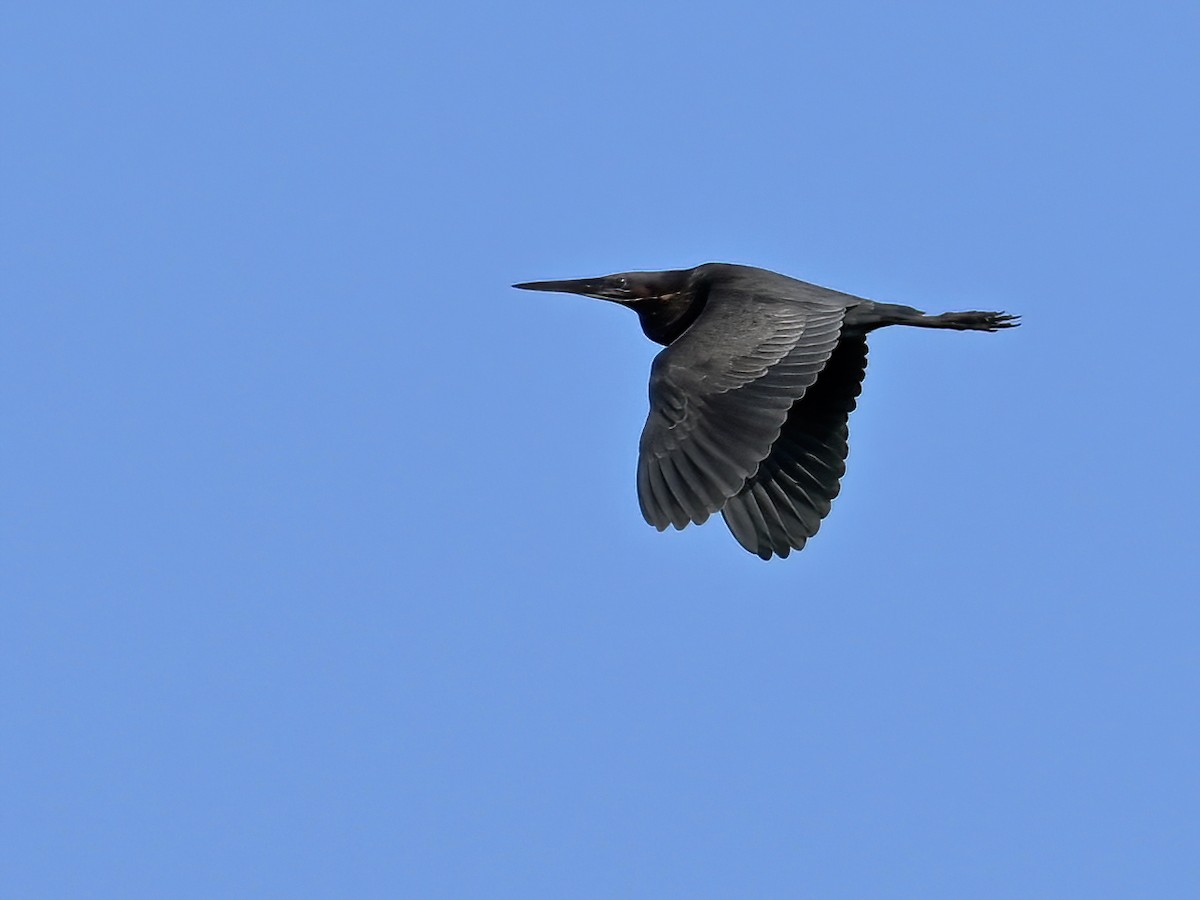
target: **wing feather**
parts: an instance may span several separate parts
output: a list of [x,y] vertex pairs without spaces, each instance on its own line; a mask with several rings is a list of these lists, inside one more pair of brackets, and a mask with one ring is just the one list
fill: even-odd
[[[747,484],[721,509],[727,525],[741,546],[767,560],[774,554],[785,558],[791,550],[799,550],[818,529],[838,493],[848,451],[848,419],[856,404],[866,369],[867,345],[862,337],[842,339],[812,388],[792,408],[770,453]],[[761,517],[765,523],[777,517],[784,526],[785,536],[775,530],[746,527]],[[769,504],[770,512],[760,510]]]
[[[643,517],[660,530],[702,522],[747,486],[780,437],[790,411],[816,381],[837,343],[845,310],[840,306],[796,302],[742,293],[725,293],[715,287],[703,314],[686,332],[656,357],[651,371],[650,410],[641,440],[637,485]],[[752,533],[757,546],[785,546],[791,532],[765,490],[742,512],[734,512],[743,545]]]

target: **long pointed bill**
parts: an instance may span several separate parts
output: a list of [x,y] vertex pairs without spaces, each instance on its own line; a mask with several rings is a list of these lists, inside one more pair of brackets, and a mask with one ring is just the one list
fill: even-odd
[[602,290],[602,285],[599,279],[574,279],[576,280],[541,281],[513,284],[514,288],[533,291],[560,292],[596,297],[598,291]]

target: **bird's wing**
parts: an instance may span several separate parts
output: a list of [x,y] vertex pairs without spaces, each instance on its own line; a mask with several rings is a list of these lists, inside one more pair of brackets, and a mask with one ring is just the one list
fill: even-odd
[[841,306],[789,302],[747,294],[722,297],[716,287],[698,321],[653,360],[650,382],[650,411],[641,438],[637,480],[639,501],[645,519],[661,531],[671,524],[680,529],[690,522],[701,523],[745,487],[778,438],[790,408],[813,385],[837,342],[845,309]]
[[867,363],[867,344],[864,338],[842,338],[812,388],[790,411],[778,439],[752,479],[721,510],[729,529],[742,546],[766,560],[774,553],[786,558],[792,549],[801,549],[808,538],[815,534],[839,491],[848,451],[848,419],[859,395]]

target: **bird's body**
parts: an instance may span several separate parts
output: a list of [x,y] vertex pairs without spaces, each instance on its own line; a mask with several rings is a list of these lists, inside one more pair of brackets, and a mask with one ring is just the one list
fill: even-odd
[[994,312],[967,312],[928,316],[913,308],[870,301],[757,268],[713,263],[686,270],[628,273],[570,281],[533,282],[514,285],[524,289],[575,293],[619,302],[637,312],[646,336],[667,347],[653,361],[650,380],[650,410],[640,443],[637,486],[642,515],[659,530],[700,523],[719,510],[741,546],[765,559],[801,548],[817,530],[839,490],[848,451],[848,416],[855,406],[865,372],[868,333],[887,324],[990,331],[1017,325],[1016,317]]

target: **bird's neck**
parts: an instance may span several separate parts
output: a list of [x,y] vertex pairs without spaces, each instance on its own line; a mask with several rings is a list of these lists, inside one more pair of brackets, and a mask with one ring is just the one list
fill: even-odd
[[683,290],[678,292],[629,303],[639,317],[644,334],[651,340],[662,345],[669,345],[686,331],[698,316],[705,304],[706,292],[702,290]]

